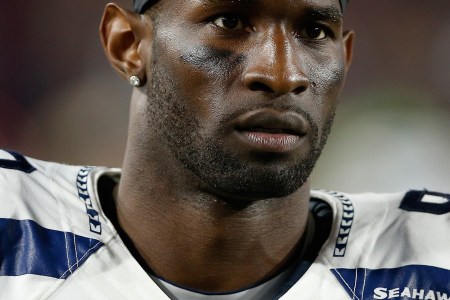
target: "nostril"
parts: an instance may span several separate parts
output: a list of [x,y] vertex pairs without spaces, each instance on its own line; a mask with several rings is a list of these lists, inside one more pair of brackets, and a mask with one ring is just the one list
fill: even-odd
[[300,86],[295,89],[293,91],[294,94],[299,94],[303,93],[306,89],[306,87],[304,86]]
[[254,82],[250,84],[250,90],[255,91],[262,91],[268,93],[274,93],[274,92],[270,87],[263,83],[259,82]]

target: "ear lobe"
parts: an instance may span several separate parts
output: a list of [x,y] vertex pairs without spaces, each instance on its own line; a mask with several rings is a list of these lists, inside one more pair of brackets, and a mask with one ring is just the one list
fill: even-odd
[[108,59],[114,68],[118,71],[121,76],[127,80],[133,75],[138,76],[145,83],[145,53],[140,53],[139,51],[142,40],[142,33],[140,30],[142,20],[139,15],[127,10],[121,8],[115,4],[110,3],[106,6],[100,26],[100,35],[104,50]]
[[345,31],[343,35],[343,36],[344,55],[346,68],[348,70],[351,64],[353,57],[353,50],[355,34],[353,31]]

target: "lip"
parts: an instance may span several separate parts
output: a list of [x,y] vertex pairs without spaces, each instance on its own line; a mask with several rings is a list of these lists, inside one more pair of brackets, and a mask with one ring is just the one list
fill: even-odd
[[283,153],[291,151],[295,149],[301,145],[308,131],[308,123],[302,116],[294,112],[281,112],[271,109],[261,109],[241,115],[237,120],[235,127],[235,131],[238,135],[241,141],[243,142],[253,150],[264,152],[279,153]]

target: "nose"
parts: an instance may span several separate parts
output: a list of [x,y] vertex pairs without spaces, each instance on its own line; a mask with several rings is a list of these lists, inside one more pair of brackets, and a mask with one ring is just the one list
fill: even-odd
[[310,85],[310,80],[304,75],[303,67],[296,49],[295,40],[293,41],[291,36],[281,28],[270,30],[258,45],[254,49],[247,62],[248,62],[243,75],[243,81],[245,86],[250,90],[268,93],[277,96],[285,95],[290,93],[299,94],[307,90]]

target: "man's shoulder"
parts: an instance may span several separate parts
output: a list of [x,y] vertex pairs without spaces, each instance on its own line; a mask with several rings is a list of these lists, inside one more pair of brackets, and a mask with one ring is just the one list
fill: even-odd
[[[49,229],[75,232],[101,234],[101,227],[99,221],[101,208],[98,196],[97,182],[99,177],[104,173],[113,170],[101,167],[75,166],[43,161],[24,156],[14,151],[0,150],[0,219],[4,220],[30,221]],[[77,224],[86,217],[89,221],[82,224]]]
[[411,190],[402,193],[382,194],[373,193],[355,194],[321,191],[311,194],[329,204],[333,213],[333,225],[329,238],[322,248],[317,262],[334,276],[351,297],[373,299],[387,299],[392,291],[406,294],[415,292],[423,294],[422,300],[427,295],[435,296],[439,293],[449,295],[448,280],[450,273],[450,261],[448,253],[450,246],[450,194],[423,190]]
[[333,260],[339,264],[353,258],[366,259],[372,267],[394,267],[404,264],[418,264],[442,266],[450,270],[450,261],[447,254],[450,243],[448,232],[450,228],[450,194],[422,190],[411,190],[403,193],[383,194],[370,193],[358,194],[348,194],[337,192],[327,192],[323,191],[315,192],[312,195],[323,200],[330,206],[333,213],[333,218],[331,234],[327,244],[328,251],[332,252]]
[[0,268],[0,281],[10,281],[16,278],[23,280],[28,277],[37,282],[62,279],[66,278],[71,274],[93,253],[102,246],[109,235],[102,234],[105,229],[105,223],[96,194],[94,173],[97,169],[90,167],[65,165],[33,159],[12,151],[0,150],[0,237],[0,254],[2,261]]
[[76,178],[77,167],[67,166],[59,164],[32,159],[14,151],[0,150],[0,190],[1,200],[0,217],[4,218],[27,219],[39,218],[40,212],[44,213],[48,209],[52,210],[58,205],[58,201],[64,197],[70,202],[73,191],[73,179]]
[[369,214],[373,215],[377,212],[382,211],[387,215],[409,214],[414,215],[418,215],[415,213],[422,213],[433,215],[442,215],[450,213],[450,193],[434,191],[425,189],[421,190],[409,190],[404,192],[390,193],[361,193],[355,194],[332,191],[327,191],[323,190],[317,191],[312,191],[312,197],[327,202],[330,206],[335,208],[343,206],[343,209],[357,209],[359,214]]
[[17,152],[9,150],[0,150],[0,185],[2,192],[10,192],[19,191],[28,187],[41,184],[41,189],[35,188],[36,192],[51,191],[53,185],[58,185],[64,188],[68,186],[73,178],[73,175],[76,174],[81,167],[79,166],[74,166],[44,161],[27,157]]
[[[437,248],[443,245],[450,247],[450,239],[447,233],[450,228],[450,194],[425,190],[413,190],[397,193],[373,193],[351,194],[337,192],[323,191],[313,192],[313,197],[319,198],[330,206],[333,213],[333,224],[336,231],[337,242],[335,250],[339,253],[343,254],[348,243],[361,241],[375,243],[379,252],[381,244],[387,250],[390,243],[396,243],[400,240],[404,243],[412,242],[418,245],[422,243],[435,243]],[[434,235],[429,235],[431,230]]]

